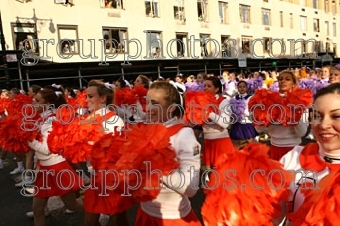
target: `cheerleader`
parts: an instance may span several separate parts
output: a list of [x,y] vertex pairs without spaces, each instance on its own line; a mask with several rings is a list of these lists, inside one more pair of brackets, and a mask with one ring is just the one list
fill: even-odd
[[248,107],[248,102],[251,95],[248,94],[248,86],[245,81],[241,81],[237,84],[238,94],[234,98],[230,100],[230,104],[234,112],[237,111],[243,110],[243,112],[239,112],[235,115],[239,118],[231,125],[230,134],[230,138],[231,138],[235,148],[237,151],[240,147],[241,141],[246,139],[247,143],[252,143],[257,135],[257,133],[251,121],[249,112]]
[[[41,167],[37,172],[34,189],[35,188],[33,200],[34,224],[36,226],[45,226],[45,207],[49,198],[53,196],[59,196],[68,209],[80,212],[83,212],[83,204],[77,201],[75,192],[79,190],[82,185],[82,181],[78,175],[62,156],[57,154],[51,154],[48,148],[47,141],[48,134],[52,129],[52,121],[56,119],[54,111],[50,106],[54,106],[56,108],[67,103],[63,95],[57,95],[52,89],[45,89],[39,91],[35,96],[34,100],[35,108],[41,116],[40,129],[42,137],[42,141],[34,140],[27,144],[34,150]],[[68,173],[62,173],[66,171]]]
[[[145,109],[145,97],[139,95],[145,95],[143,94],[136,94],[138,98],[136,102],[136,108],[132,110],[132,116],[130,117],[130,121],[133,122],[140,122],[144,121],[146,116]],[[145,88],[143,89],[148,89],[150,85],[150,80],[144,75],[139,75],[134,82],[134,90],[139,90],[138,87],[139,86]]]
[[[331,196],[338,195],[337,191],[324,200],[319,200],[314,197],[312,193],[321,191],[322,185],[318,184],[322,179],[335,172],[339,172],[340,168],[340,132],[339,128],[340,102],[340,83],[335,83],[319,90],[314,99],[314,108],[312,122],[312,129],[317,143],[310,143],[305,146],[295,146],[292,150],[282,157],[280,161],[287,170],[294,172],[303,172],[296,174],[291,186],[288,187],[291,189],[290,201],[287,206],[287,212],[295,212],[290,217],[293,221],[293,225],[331,225],[334,219],[339,219],[339,216],[333,216],[340,212],[330,209],[340,205],[335,203]],[[328,204],[333,207],[323,208],[315,213],[309,211],[313,211],[313,205]],[[336,188],[330,186],[337,186],[327,182],[324,188],[329,189]],[[324,218],[330,215],[334,217],[326,219]],[[314,221],[321,218],[324,221]],[[311,202],[308,206],[308,202]]]
[[330,67],[330,70],[329,83],[339,83],[340,81],[340,68],[335,66],[331,66],[333,67]]
[[[115,134],[113,133],[117,131],[121,131],[124,126],[123,120],[118,116],[114,115],[113,111],[109,107],[113,102],[113,92],[112,88],[108,83],[104,83],[99,80],[92,80],[88,83],[88,87],[86,90],[86,100],[88,104],[91,115],[90,117],[94,117],[96,115],[104,116],[103,127],[105,128],[105,132]],[[96,190],[91,188],[85,191],[84,197],[85,219],[85,226],[94,225],[98,225],[98,223],[100,216],[105,219],[105,215],[99,215],[109,213],[109,211],[106,211],[105,202],[102,200],[106,198],[100,195],[100,189]],[[124,212],[115,216],[118,217],[117,221],[120,225],[124,225],[127,221]],[[88,161],[88,168],[91,173],[93,172],[92,167]],[[93,176],[91,177],[91,184],[95,184]]]
[[[261,133],[267,130],[270,140],[271,146],[269,151],[272,159],[279,160],[285,154],[295,146],[301,144],[302,138],[306,133],[308,128],[308,124],[306,120],[308,117],[308,112],[306,112],[301,118],[297,125],[289,126],[285,126],[281,124],[271,124],[267,127],[263,126],[257,126],[255,127],[258,133]],[[293,72],[287,70],[281,72],[278,78],[279,92],[281,97],[285,98],[289,92],[294,93],[295,88],[297,88],[297,80]],[[290,104],[295,104],[294,102]]]
[[218,167],[219,162],[222,162],[226,155],[234,153],[235,149],[234,148],[227,129],[230,124],[230,116],[226,113],[231,109],[227,109],[228,105],[228,101],[222,95],[222,85],[220,80],[216,77],[208,77],[205,82],[204,90],[213,94],[217,101],[219,112],[217,113],[211,112],[206,116],[208,120],[203,124],[204,147],[203,158],[203,163],[205,164],[207,171],[215,167]]
[[199,226],[201,224],[191,207],[189,198],[195,195],[198,189],[200,162],[200,145],[197,141],[191,128],[180,127],[176,128],[181,123],[182,111],[178,106],[181,106],[181,98],[179,93],[173,85],[167,82],[156,82],[151,85],[147,95],[147,116],[153,123],[162,122],[168,128],[170,133],[173,134],[170,138],[171,147],[175,150],[180,165],[179,169],[181,173],[174,173],[168,176],[163,176],[162,182],[164,186],[157,198],[151,201],[140,203],[135,223],[136,226],[162,226],[183,225]]
[[324,83],[328,83],[329,81],[330,70],[330,66],[328,64],[327,66],[323,66],[321,70],[321,81]]

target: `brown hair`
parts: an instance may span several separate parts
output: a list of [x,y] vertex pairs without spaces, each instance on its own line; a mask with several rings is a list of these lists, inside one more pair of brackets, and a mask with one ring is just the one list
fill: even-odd
[[150,82],[149,78],[144,75],[139,75],[137,78],[139,77],[142,81],[144,88],[149,89],[150,83]]
[[114,104],[113,103],[113,89],[111,88],[106,87],[104,82],[100,80],[92,80],[88,83],[88,87],[94,86],[97,87],[97,91],[99,96],[102,97],[102,96],[106,96],[106,105]]
[[219,89],[217,93],[220,94],[224,91],[222,89],[222,84],[219,78],[218,78],[214,76],[211,76],[207,78],[206,81],[211,81],[213,83],[214,87]]
[[173,111],[172,117],[176,116],[177,117],[182,118],[184,111],[183,105],[181,102],[181,97],[178,91],[171,83],[164,81],[159,81],[151,84],[150,89],[162,89],[166,92],[167,96],[165,97],[165,101],[170,105],[175,105],[179,106]]
[[45,88],[42,90],[38,91],[38,92],[45,101],[52,105],[54,105],[55,108],[57,108],[62,105],[67,103],[64,97],[64,95],[60,94],[58,95],[53,89]]
[[33,93],[36,94],[41,90],[41,87],[37,85],[33,85],[29,87],[31,88]]

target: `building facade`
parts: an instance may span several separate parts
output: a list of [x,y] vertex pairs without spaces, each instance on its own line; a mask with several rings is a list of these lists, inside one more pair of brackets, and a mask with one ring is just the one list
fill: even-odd
[[340,50],[336,34],[340,31],[339,0],[180,0],[59,0],[1,0],[0,4],[3,27],[7,49],[12,50],[23,50],[26,60],[22,63],[36,63],[40,60],[60,63],[67,62],[92,62],[121,61],[126,64],[135,60],[171,59],[232,58],[248,57],[253,58],[315,57],[320,52],[332,52],[336,58]]

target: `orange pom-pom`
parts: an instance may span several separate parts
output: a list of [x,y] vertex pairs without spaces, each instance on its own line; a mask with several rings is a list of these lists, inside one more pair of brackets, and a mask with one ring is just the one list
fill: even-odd
[[136,99],[135,92],[129,87],[125,87],[124,89],[120,90],[116,90],[115,93],[115,105],[120,106],[124,104],[131,105],[136,103]]
[[247,225],[251,226],[266,225],[273,225],[272,219],[278,218],[281,210],[280,201],[284,201],[288,200],[289,173],[285,171],[280,163],[269,158],[268,153],[268,148],[265,144],[255,143],[245,147],[243,151],[237,152],[228,158],[224,164],[215,173],[211,174],[210,180],[208,184],[209,190],[206,190],[206,199],[203,205],[202,210],[203,221],[207,225]]

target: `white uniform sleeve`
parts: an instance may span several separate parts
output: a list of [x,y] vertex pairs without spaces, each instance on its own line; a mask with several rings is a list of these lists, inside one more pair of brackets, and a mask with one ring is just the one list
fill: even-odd
[[31,142],[28,142],[28,146],[37,152],[38,152],[45,155],[49,155],[51,154],[48,147],[47,142],[47,138],[48,136],[50,131],[52,131],[52,122],[45,122],[41,127],[42,142],[39,141],[35,139]]
[[184,128],[177,133],[175,139],[171,140],[172,145],[176,151],[178,160],[180,165],[179,167],[179,171],[167,176],[163,176],[163,183],[166,185],[167,189],[172,189],[178,193],[186,196],[191,197],[195,195],[198,189],[200,169],[200,156],[201,146],[197,141],[193,132],[192,128]]
[[229,101],[225,99],[226,100],[223,100],[219,106],[220,115],[213,112],[209,113],[209,114],[208,118],[213,122],[218,125],[222,128],[225,129],[230,125],[230,122],[231,110],[229,105]]

